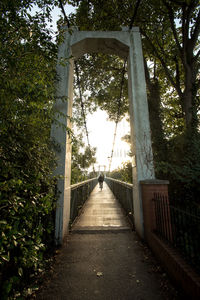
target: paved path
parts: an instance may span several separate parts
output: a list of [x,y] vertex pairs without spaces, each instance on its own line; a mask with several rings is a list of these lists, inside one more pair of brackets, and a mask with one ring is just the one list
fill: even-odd
[[130,230],[122,211],[112,194],[106,185],[102,192],[96,187],[84,207],[83,212],[74,227],[74,233],[70,234],[58,254],[53,268],[44,285],[36,296],[36,299],[51,300],[158,300],[165,299],[169,300],[182,299],[178,297],[176,292],[167,279],[166,275],[157,264],[147,247],[142,244],[135,233]]
[[94,189],[91,194],[88,200],[85,204],[83,208],[82,212],[80,216],[75,223],[72,229],[75,232],[98,231],[107,230],[105,231],[122,230],[130,230],[130,225],[125,217],[121,207],[106,183],[104,182],[103,190],[100,190],[98,184]]

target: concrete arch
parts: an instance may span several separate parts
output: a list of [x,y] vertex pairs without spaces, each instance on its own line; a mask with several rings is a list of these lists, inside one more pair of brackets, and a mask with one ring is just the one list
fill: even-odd
[[120,40],[115,37],[103,37],[101,34],[100,37],[83,37],[80,41],[80,39],[77,41],[73,41],[72,46],[72,54],[76,59],[80,57],[86,53],[100,53],[113,54],[117,55],[122,58],[127,58],[128,56],[129,46],[125,44]]
[[[128,58],[128,78],[130,117],[131,132],[132,150],[134,155],[133,164],[133,198],[135,225],[137,231],[142,238],[143,236],[143,213],[140,186],[140,180],[154,179],[154,172],[152,151],[148,108],[142,50],[140,33],[138,26],[131,29],[125,28],[121,31],[98,32],[79,31],[75,28],[70,32],[66,29],[63,42],[59,47],[58,58],[57,71],[59,78],[57,86],[57,101],[55,105],[57,112],[57,121],[64,126],[59,126],[52,124],[51,136],[59,146],[59,151],[56,152],[58,163],[55,173],[62,176],[58,181],[58,188],[60,195],[57,203],[55,236],[57,244],[61,244],[64,236],[68,229],[70,210],[70,191],[71,169],[71,147],[70,140],[64,128],[66,125],[70,127],[70,119],[66,116],[71,116],[72,112],[73,92],[73,59],[76,59],[86,53],[95,53],[99,52],[118,55],[122,58]],[[63,102],[63,97],[68,97],[67,102]],[[67,61],[67,64],[62,63]]]

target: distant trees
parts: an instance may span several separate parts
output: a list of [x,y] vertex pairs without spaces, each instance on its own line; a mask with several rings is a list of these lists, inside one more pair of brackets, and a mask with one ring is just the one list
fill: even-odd
[[[88,171],[89,167],[93,166],[96,161],[95,154],[97,149],[93,148],[92,149],[87,146],[85,146],[82,140],[82,138],[79,134],[75,139],[72,144],[72,157],[71,178],[71,184],[74,184],[88,179]],[[93,174],[94,178],[95,174]]]
[[130,162],[126,162],[121,165],[121,166],[114,170],[109,173],[108,176],[125,182],[133,184],[132,183],[132,163]]

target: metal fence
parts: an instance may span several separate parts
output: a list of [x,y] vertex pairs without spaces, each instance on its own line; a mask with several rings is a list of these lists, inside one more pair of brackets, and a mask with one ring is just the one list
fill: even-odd
[[133,200],[133,194],[132,189],[133,191],[133,186],[134,185],[123,182],[122,181],[107,177],[105,180],[108,185],[117,199],[118,200],[125,211],[128,217],[132,224],[134,224],[134,219]]
[[195,213],[190,210],[184,209],[170,205],[168,198],[156,193],[153,200],[154,202],[156,223],[156,227],[155,231],[158,236],[166,241],[171,245],[176,248],[189,263],[200,273],[200,216],[199,214],[200,210]]
[[73,222],[78,215],[80,209],[88,198],[90,194],[96,185],[97,183],[97,178],[93,178],[79,183],[77,184],[71,185],[71,197],[70,216],[70,222],[73,223]]

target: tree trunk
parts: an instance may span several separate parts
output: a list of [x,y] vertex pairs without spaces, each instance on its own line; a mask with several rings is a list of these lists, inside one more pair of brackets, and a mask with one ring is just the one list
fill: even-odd
[[146,60],[144,59],[145,74],[148,92],[147,95],[149,107],[149,114],[151,131],[152,139],[152,145],[154,158],[154,162],[165,161],[167,157],[167,145],[164,136],[163,126],[161,114],[161,105],[160,88],[159,83],[157,78],[155,78],[151,79],[149,73]]
[[152,144],[154,155],[155,162],[156,161],[164,161],[166,160],[167,152],[166,142],[164,137],[163,126],[161,115],[161,105],[160,90],[159,83],[156,79],[155,81],[148,84],[148,91],[149,89],[148,98],[149,107],[150,123],[152,135]]
[[184,59],[184,65],[183,63],[185,78],[184,82],[185,88],[182,95],[182,106],[184,114],[186,130],[197,129],[197,117],[196,96],[196,90],[197,92],[196,85],[197,69],[195,65],[194,59],[193,50],[190,46],[190,42],[188,40],[188,44],[187,47],[185,47],[183,55]]

